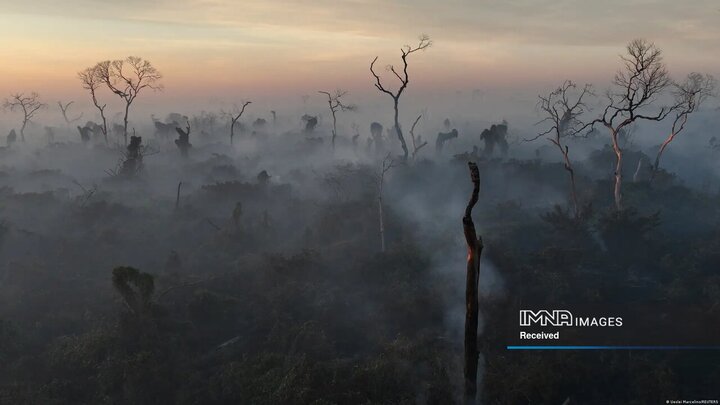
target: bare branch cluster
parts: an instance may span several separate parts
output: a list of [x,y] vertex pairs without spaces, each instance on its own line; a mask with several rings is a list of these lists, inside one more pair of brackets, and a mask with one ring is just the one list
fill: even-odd
[[148,88],[156,91],[164,89],[162,84],[158,83],[162,76],[160,72],[148,61],[139,57],[134,56],[130,56],[123,60],[104,61],[97,64],[99,78],[105,83],[112,92],[122,98],[128,103],[132,103],[143,89]]
[[74,118],[69,118],[68,115],[68,110],[71,105],[74,104],[74,101],[70,101],[66,103],[63,103],[60,101],[57,102],[59,109],[60,109],[64,119],[67,124],[70,124],[79,120],[82,118],[83,114],[82,112],[77,116]]
[[623,157],[623,152],[618,140],[619,135],[624,128],[638,120],[662,121],[679,106],[664,106],[654,112],[646,112],[648,108],[653,105],[659,95],[672,84],[668,71],[664,63],[661,50],[652,43],[642,39],[637,39],[630,42],[627,46],[627,55],[620,56],[624,67],[616,73],[613,83],[616,88],[607,92],[608,103],[599,119],[594,120],[591,124],[600,123],[608,129],[611,138],[613,150],[616,156],[616,164],[614,176],[614,197],[616,209],[621,211],[621,192]]
[[126,145],[128,140],[128,120],[129,110],[133,102],[143,90],[148,89],[155,91],[163,90],[163,85],[159,82],[162,78],[162,74],[148,60],[135,56],[130,56],[124,59],[102,61],[78,73],[78,77],[81,81],[84,89],[89,90],[94,105],[99,111],[103,121],[103,133],[107,141],[107,124],[104,112],[106,104],[101,105],[97,98],[97,91],[103,84],[114,94],[120,97],[125,103],[125,109],[122,129]]
[[401,48],[401,58],[403,65],[402,69],[399,73],[393,64],[387,67],[400,82],[400,86],[394,91],[389,90],[384,86],[380,77],[375,71],[374,66],[378,59],[377,55],[370,64],[370,70],[375,80],[374,86],[380,91],[388,95],[393,99],[394,105],[394,115],[395,129],[403,151],[405,160],[407,160],[408,154],[408,149],[404,138],[402,132],[398,117],[398,105],[400,97],[409,84],[408,66],[407,57],[413,53],[420,51],[424,51],[433,44],[428,35],[423,34],[419,37],[419,41],[417,45],[413,47],[407,44]]
[[546,131],[539,133],[536,137],[528,140],[534,140],[547,135],[554,134],[550,141],[559,146],[560,138],[578,136],[592,124],[583,122],[580,117],[590,110],[585,102],[586,96],[594,96],[591,84],[587,84],[578,92],[576,83],[566,80],[563,84],[546,96],[538,96],[539,99],[537,107],[546,117],[536,124],[546,123],[552,125]]
[[607,91],[608,104],[601,117],[595,121],[612,128],[616,131],[639,119],[660,121],[673,111],[673,107],[662,106],[655,114],[643,113],[644,109],[653,104],[658,96],[672,84],[668,71],[664,63],[661,50],[652,43],[642,39],[636,39],[627,44],[627,55],[620,56],[624,67],[616,73],[613,84],[617,87],[616,91]]
[[593,124],[584,122],[579,118],[589,110],[585,102],[585,97],[594,95],[591,85],[587,84],[578,92],[576,83],[566,80],[563,84],[546,96],[540,95],[537,107],[546,117],[537,124],[549,123],[551,127],[530,140],[534,140],[552,134],[549,139],[559,150],[563,156],[564,166],[570,177],[571,196],[576,220],[581,215],[577,196],[573,166],[569,157],[569,148],[567,144],[563,144],[562,139],[566,137],[574,137]]
[[335,146],[335,141],[337,134],[337,119],[336,114],[340,111],[357,111],[357,106],[353,104],[347,104],[343,102],[342,98],[350,92],[340,89],[336,89],[334,93],[331,93],[327,91],[318,91],[318,93],[326,95],[328,104],[333,120],[332,138],[331,139],[333,150]]
[[24,132],[26,126],[35,116],[40,110],[46,108],[46,104],[40,101],[39,93],[33,92],[29,94],[21,93],[17,93],[10,95],[10,97],[5,99],[3,103],[3,108],[12,112],[19,111],[23,112],[23,119],[20,131],[22,141],[25,141]]
[[715,79],[712,75],[692,72],[682,82],[673,84],[673,94],[675,98],[675,117],[672,127],[672,133],[678,133],[683,129],[689,115],[696,111],[703,102],[709,97],[714,96],[717,83]]
[[107,120],[105,116],[105,109],[107,105],[106,103],[100,104],[97,95],[97,91],[102,84],[102,80],[100,75],[99,64],[94,65],[96,66],[89,67],[77,74],[82,84],[83,88],[89,91],[93,104],[99,112],[102,120],[102,125],[100,128],[106,143],[108,143],[108,137]]

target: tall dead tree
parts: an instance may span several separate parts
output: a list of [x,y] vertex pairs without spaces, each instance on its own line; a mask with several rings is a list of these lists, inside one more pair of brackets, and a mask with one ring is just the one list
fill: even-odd
[[463,217],[463,230],[467,245],[466,292],[466,309],[464,343],[464,394],[465,404],[475,404],[477,393],[477,375],[479,354],[477,345],[478,341],[479,297],[478,289],[479,285],[479,273],[480,259],[483,248],[482,238],[476,232],[472,216],[472,211],[478,200],[479,192],[479,171],[475,162],[468,162],[473,189]]
[[419,134],[416,138],[414,131],[416,126],[420,119],[421,119],[422,115],[419,115],[414,122],[411,128],[410,132],[412,143],[413,148],[412,157],[413,161],[415,159],[418,153],[423,147],[427,145],[427,141],[423,141],[421,136]]
[[600,123],[608,129],[616,159],[614,178],[614,198],[615,206],[618,211],[622,209],[622,196],[621,192],[623,160],[623,151],[619,142],[619,135],[624,128],[639,120],[660,121],[673,111],[675,107],[662,107],[657,111],[650,113],[646,112],[656,99],[671,83],[667,69],[663,61],[661,50],[652,43],[642,39],[635,39],[626,46],[627,55],[620,56],[624,66],[616,73],[613,83],[615,88],[607,92],[608,103],[600,117],[591,124]]
[[21,141],[25,143],[24,131],[27,125],[37,113],[40,110],[47,107],[47,105],[41,102],[38,93],[33,92],[28,95],[24,93],[16,93],[11,95],[4,101],[3,106],[6,110],[13,112],[17,111],[21,111],[23,114],[22,124],[20,129]]
[[395,162],[392,158],[390,153],[388,153],[381,163],[381,169],[378,178],[378,202],[379,224],[379,229],[381,245],[381,252],[385,252],[385,230],[383,206],[383,196],[384,184],[386,173],[390,170],[395,166]]
[[231,144],[233,144],[235,124],[236,124],[243,114],[247,106],[253,102],[249,101],[245,101],[240,109],[236,106],[234,110],[228,114],[231,120],[230,125],[230,138]]
[[134,56],[130,56],[122,60],[106,61],[101,62],[96,65],[97,73],[99,78],[111,91],[122,99],[125,103],[123,122],[123,135],[126,146],[128,143],[128,117],[130,108],[132,104],[141,92],[146,89],[157,91],[162,90],[163,86],[159,82],[162,77],[161,73],[152,65],[150,61]]
[[68,110],[70,106],[74,103],[74,101],[70,101],[64,104],[60,101],[57,102],[57,103],[60,110],[66,123],[68,125],[77,121],[81,119],[83,115],[82,111],[77,117],[73,118],[69,118],[68,115]]
[[354,111],[358,108],[354,105],[350,104],[344,104],[341,98],[348,94],[348,92],[340,89],[336,89],[334,93],[332,93],[325,91],[319,91],[319,93],[326,95],[328,104],[333,120],[333,125],[331,142],[333,151],[335,148],[335,142],[337,134],[337,119],[336,114],[340,111]]
[[710,75],[703,75],[694,71],[688,75],[683,82],[675,84],[673,92],[675,99],[675,113],[674,118],[669,135],[660,146],[652,170],[651,180],[654,179],[656,173],[659,167],[660,160],[664,151],[677,135],[683,131],[690,115],[695,112],[704,101],[709,97],[713,95],[716,85],[715,79]]
[[374,65],[378,59],[377,55],[370,65],[370,70],[376,82],[374,85],[380,91],[388,95],[393,99],[394,115],[394,126],[403,151],[403,158],[406,162],[409,152],[404,138],[399,120],[399,100],[402,94],[407,87],[409,82],[408,69],[408,64],[407,59],[409,55],[415,52],[424,50],[431,46],[432,42],[428,35],[422,35],[419,39],[418,45],[414,47],[407,45],[401,48],[401,57],[403,65],[402,71],[399,73],[393,65],[388,65],[387,69],[393,73],[400,82],[399,88],[394,92],[385,88],[381,81],[380,76],[374,71]]
[[538,108],[546,117],[537,124],[549,123],[551,127],[530,140],[535,140],[549,135],[548,140],[556,146],[563,156],[564,166],[570,177],[571,200],[573,205],[575,219],[579,219],[580,211],[577,195],[574,170],[569,155],[569,146],[563,142],[563,138],[576,136],[588,126],[578,118],[588,110],[583,99],[589,95],[593,95],[591,85],[586,84],[578,94],[573,94],[577,87],[574,82],[567,80],[563,84],[546,96],[539,96]]
[[108,142],[108,135],[107,120],[105,116],[105,112],[106,104],[100,104],[97,97],[97,91],[103,82],[99,73],[100,70],[97,64],[78,73],[78,78],[81,80],[83,88],[89,91],[90,93],[93,104],[99,112],[102,120],[102,126],[100,126],[106,145]]

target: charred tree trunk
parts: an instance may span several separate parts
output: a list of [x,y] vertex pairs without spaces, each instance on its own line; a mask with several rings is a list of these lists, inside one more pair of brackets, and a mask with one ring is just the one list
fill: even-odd
[[180,194],[182,183],[183,182],[179,182],[177,187],[176,200],[175,205],[175,209],[176,211],[179,210],[180,204]]
[[618,135],[617,131],[612,131],[612,144],[613,150],[616,156],[616,161],[614,177],[614,200],[617,212],[622,209],[622,197],[621,193],[622,177],[622,166],[623,162],[622,157],[622,150],[619,145],[618,139]]
[[399,121],[399,107],[398,109],[399,98],[394,98],[394,121],[395,129],[403,151],[403,162],[407,161],[409,153],[402,131]]
[[472,217],[472,210],[478,200],[479,188],[479,172],[476,163],[469,161],[470,176],[474,187],[463,218],[463,228],[468,250],[467,261],[466,286],[466,310],[464,344],[464,404],[472,405],[476,404],[477,391],[478,349],[478,333],[477,335],[479,312],[479,296],[478,292],[479,276],[479,266],[483,245],[481,237],[476,232]]
[[127,102],[125,107],[125,111],[123,121],[123,128],[124,140],[126,147],[128,144],[128,119],[129,111],[131,103]]
[[335,148],[335,142],[337,134],[337,129],[336,122],[337,124],[336,116],[336,112],[331,105],[331,110],[333,121],[333,125],[331,143],[332,149],[334,152]]
[[574,218],[578,220],[580,213],[576,187],[574,170],[571,162],[569,156],[569,148],[566,144],[564,147],[558,142],[553,141],[558,147],[563,155],[564,162],[564,166],[565,170],[569,173],[570,182],[571,200],[573,205],[574,213]]

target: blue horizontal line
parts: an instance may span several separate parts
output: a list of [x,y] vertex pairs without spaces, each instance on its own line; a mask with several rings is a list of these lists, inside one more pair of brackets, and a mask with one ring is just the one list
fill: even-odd
[[720,346],[611,346],[613,345],[605,346],[554,346],[506,346],[507,350],[720,350]]

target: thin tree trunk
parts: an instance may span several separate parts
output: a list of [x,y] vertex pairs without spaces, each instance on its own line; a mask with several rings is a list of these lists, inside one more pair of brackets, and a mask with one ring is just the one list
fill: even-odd
[[617,132],[613,132],[612,136],[613,146],[612,144],[616,157],[616,162],[614,178],[614,199],[617,212],[622,209],[622,197],[621,193],[622,177],[622,166],[623,162],[622,157],[622,151],[618,143]]
[[396,132],[402,148],[403,150],[403,158],[406,162],[408,157],[409,152],[402,132],[399,121],[399,112],[398,105],[399,99],[394,97],[394,120]]
[[560,149],[564,159],[564,168],[568,171],[570,179],[571,200],[572,200],[574,211],[574,215],[575,219],[579,219],[579,205],[577,195],[574,172],[571,162],[569,158],[569,149],[567,145],[563,148],[559,142],[560,141],[553,141]]
[[129,113],[130,103],[126,103],[124,119],[124,139],[126,147],[128,144],[128,129],[127,131],[128,125],[128,117]]
[[382,197],[381,194],[378,198],[379,223],[380,238],[381,244],[381,252],[385,252],[385,233],[383,213]]
[[175,206],[175,208],[176,212],[179,208],[180,202],[180,192],[182,184],[182,182],[179,182],[177,188],[176,201]]
[[381,252],[385,252],[385,238],[384,217],[382,201],[382,196],[384,184],[385,167],[383,167],[380,177],[380,180],[378,196],[378,202],[379,224],[379,229],[381,245]]
[[472,210],[478,200],[479,188],[479,173],[477,165],[473,162],[468,163],[473,186],[473,190],[463,218],[463,228],[468,250],[466,277],[466,309],[464,343],[464,402],[468,405],[475,405],[477,397],[477,381],[478,359],[479,355],[477,345],[478,336],[477,331],[479,314],[478,293],[480,256],[483,248],[482,240],[476,232],[472,217]]
[[331,137],[332,148],[333,152],[335,149],[335,143],[337,131],[336,128],[336,113],[335,111],[331,109],[332,112],[333,122],[332,139]]
[[233,143],[234,133],[234,129],[235,121],[233,120],[231,120],[230,136],[231,146]]
[[635,182],[635,183],[639,181],[640,171],[642,167],[642,158],[638,160],[638,164],[635,171],[633,175],[633,182]]
[[21,136],[21,140],[24,144],[25,141],[24,130],[26,127],[27,122],[29,121],[28,117],[28,113],[24,103],[22,103],[22,107],[24,116],[22,126],[20,132]]
[[651,181],[653,180],[659,168],[659,163],[662,155],[667,146],[673,141],[676,134],[675,133],[671,133],[667,139],[662,143],[656,157],[651,176]]

